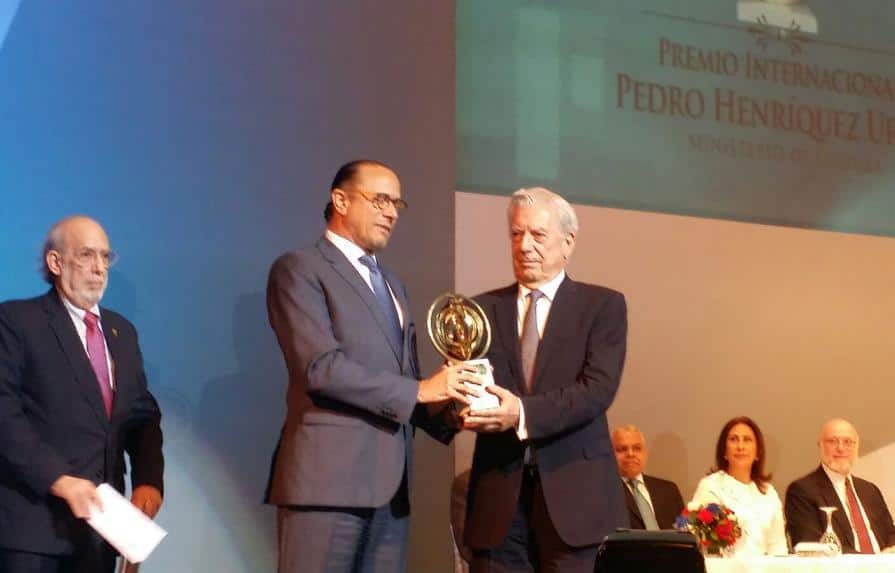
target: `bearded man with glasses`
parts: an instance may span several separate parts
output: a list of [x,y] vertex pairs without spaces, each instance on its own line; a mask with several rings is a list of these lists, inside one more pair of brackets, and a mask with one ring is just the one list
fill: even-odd
[[831,419],[823,425],[818,441],[821,464],[815,471],[793,482],[787,489],[784,508],[787,528],[793,545],[803,541],[817,542],[826,528],[826,517],[819,507],[836,507],[832,517],[833,528],[841,543],[844,553],[895,553],[895,528],[892,517],[880,490],[875,484],[852,475],[853,465],[858,456],[859,436],[854,426],[848,421],[841,419]]
[[61,220],[50,229],[43,249],[43,275],[52,288],[43,297],[0,303],[0,571],[7,573],[110,573],[115,567],[115,552],[86,524],[93,507],[101,507],[96,485],[107,482],[124,493],[125,451],[129,456],[133,504],[153,518],[162,504],[163,475],[162,437],[158,405],[148,390],[136,330],[124,317],[99,305],[108,282],[108,270],[117,258],[102,227],[89,217],[77,216]]

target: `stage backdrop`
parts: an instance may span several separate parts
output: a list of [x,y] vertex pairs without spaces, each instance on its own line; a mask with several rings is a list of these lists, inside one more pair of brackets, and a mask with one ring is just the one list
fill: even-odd
[[[275,570],[274,510],[261,505],[269,464],[282,419],[286,382],[285,366],[267,322],[264,293],[269,265],[280,252],[312,243],[323,231],[322,213],[335,169],[350,158],[371,157],[391,163],[400,175],[409,206],[383,259],[408,281],[417,318],[430,300],[452,285],[453,254],[454,98],[454,4],[393,1],[387,6],[356,1],[329,2],[277,0],[254,2],[227,0],[68,3],[0,0],[0,269],[0,300],[40,295],[47,288],[37,276],[43,234],[56,219],[75,213],[91,214],[105,226],[122,259],[112,271],[105,304],[129,317],[139,330],[151,388],[162,404],[167,463],[165,504],[158,519],[170,534],[142,568],[145,573],[212,571],[251,573]],[[449,449],[419,438],[411,555],[413,571],[447,571],[451,568],[447,510],[452,458]],[[437,364],[423,339],[425,370]]]
[[[628,362],[610,423],[642,426],[652,450],[649,471],[677,480],[687,498],[711,465],[715,440],[724,421],[740,414],[754,417],[768,436],[768,466],[781,493],[792,479],[813,469],[818,462],[816,440],[821,423],[831,415],[853,419],[862,435],[861,469],[895,499],[895,482],[890,463],[895,436],[888,421],[891,350],[887,334],[895,317],[895,164],[895,47],[889,29],[895,5],[881,0],[845,4],[834,0],[810,0],[788,5],[743,0],[643,1],[527,1],[493,3],[459,0],[457,12],[457,155],[456,286],[470,294],[512,282],[505,198],[515,188],[540,184],[559,191],[576,204],[582,227],[569,271],[573,278],[617,288],[627,295],[630,325]],[[457,452],[457,473],[468,466],[472,437],[465,435]]]

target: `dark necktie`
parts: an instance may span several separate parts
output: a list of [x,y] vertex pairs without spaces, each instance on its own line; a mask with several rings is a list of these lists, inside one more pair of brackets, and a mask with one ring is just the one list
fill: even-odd
[[110,382],[108,365],[103,335],[98,325],[98,317],[89,311],[84,314],[84,321],[86,325],[86,334],[87,350],[91,366],[96,376],[107,415],[111,416],[113,398],[112,387]]
[[388,333],[395,347],[399,349],[399,356],[403,356],[403,333],[395,305],[386,282],[375,260],[369,255],[364,255],[359,258],[360,262],[369,269],[371,282],[373,287],[374,294],[389,324]]
[[526,393],[531,393],[533,388],[533,373],[540,338],[538,330],[537,307],[537,301],[545,295],[540,290],[532,290],[528,295],[529,299],[529,303],[523,325],[521,341],[521,353],[523,373],[525,380]]
[[638,479],[632,478],[628,480],[634,500],[645,525],[645,529],[650,530],[658,530],[659,528],[652,508],[649,502],[640,490],[639,486],[642,482]]
[[858,547],[860,553],[870,554],[874,552],[866,524],[863,518],[857,498],[854,492],[851,479],[847,478],[845,482],[846,496],[848,504],[848,511],[854,528],[857,535]]

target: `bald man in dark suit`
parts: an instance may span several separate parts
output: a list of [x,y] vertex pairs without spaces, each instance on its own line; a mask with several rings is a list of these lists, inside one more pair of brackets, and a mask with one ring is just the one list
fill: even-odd
[[675,520],[684,508],[684,503],[680,490],[674,482],[643,473],[648,457],[648,452],[643,434],[636,426],[627,425],[615,428],[612,433],[612,441],[623,484],[632,529],[673,529]]
[[826,517],[819,507],[836,507],[832,519],[833,529],[842,544],[843,553],[895,553],[895,525],[882,493],[875,484],[852,475],[853,462],[857,459],[860,444],[858,432],[850,422],[836,418],[825,423],[817,440],[822,464],[815,470],[790,484],[787,489],[784,508],[787,530],[794,545],[802,541],[817,542],[826,528]]
[[340,167],[331,186],[325,235],[312,246],[284,254],[275,261],[270,271],[267,293],[269,319],[284,356],[289,375],[286,419],[274,454],[266,500],[278,508],[279,573],[361,573],[383,571],[401,573],[406,567],[414,426],[420,426],[441,441],[448,441],[456,429],[449,426],[451,398],[466,402],[464,380],[478,382],[472,371],[462,365],[442,368],[431,377],[420,381],[415,332],[407,291],[398,277],[381,265],[374,255],[385,247],[405,205],[397,175],[380,161],[357,160]]

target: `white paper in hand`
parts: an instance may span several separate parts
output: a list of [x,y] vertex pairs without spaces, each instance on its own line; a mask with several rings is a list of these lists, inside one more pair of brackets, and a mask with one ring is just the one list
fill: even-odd
[[168,533],[144,514],[110,485],[102,484],[97,487],[97,491],[103,505],[103,511],[92,508],[90,517],[87,521],[103,538],[131,563],[139,563],[145,560]]

